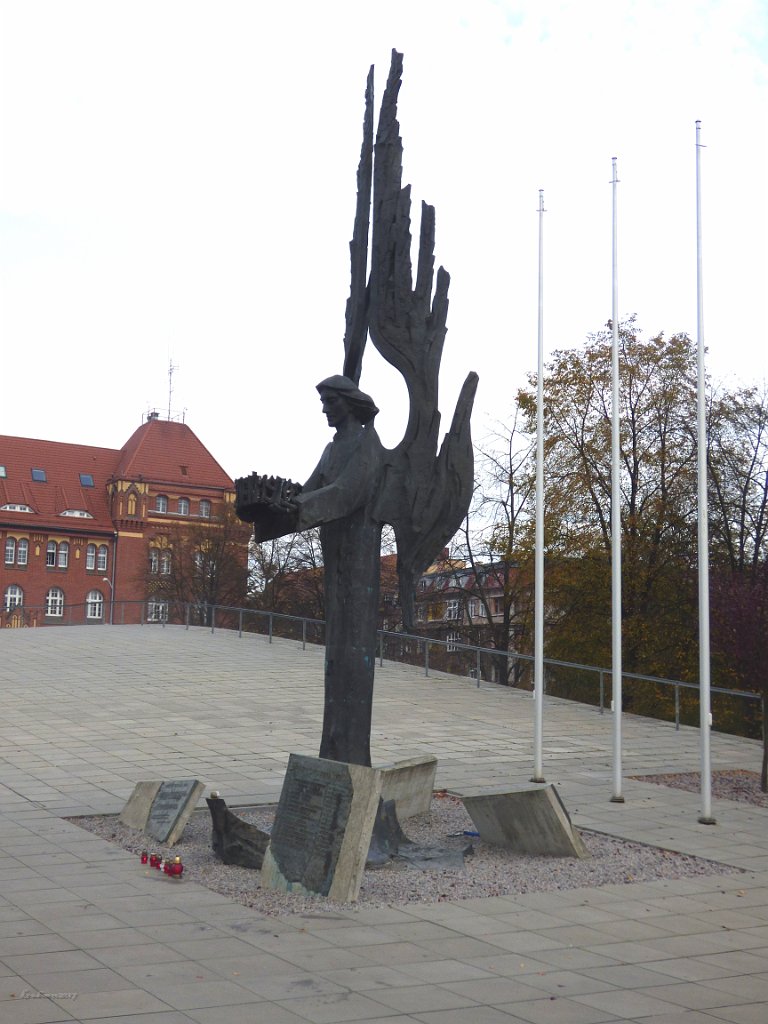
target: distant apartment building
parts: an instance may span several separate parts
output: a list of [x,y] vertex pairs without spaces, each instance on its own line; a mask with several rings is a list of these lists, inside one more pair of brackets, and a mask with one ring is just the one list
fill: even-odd
[[[185,423],[161,419],[157,413],[151,413],[120,450],[0,435],[0,541],[4,555],[0,564],[0,625],[4,627],[80,623],[163,621],[167,615],[167,598],[153,580],[172,576],[180,537],[194,529],[198,537],[215,530],[224,512],[234,501],[234,482]],[[243,571],[247,563],[247,544],[242,545]]]

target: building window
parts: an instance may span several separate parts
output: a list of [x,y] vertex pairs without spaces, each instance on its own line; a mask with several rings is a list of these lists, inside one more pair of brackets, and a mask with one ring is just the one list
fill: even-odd
[[178,504],[177,508],[178,510],[178,514],[186,516],[189,515],[190,506],[189,499],[185,498],[178,498]]
[[460,616],[460,603],[459,599],[451,599],[446,602],[445,618],[451,620],[458,620]]
[[204,499],[199,502],[199,514],[201,518],[211,518],[211,502]]
[[104,599],[102,593],[97,590],[91,590],[86,597],[86,618],[92,620],[99,620],[103,618],[103,613]]
[[157,574],[159,570],[159,552],[157,548],[151,547],[149,550],[150,572],[152,574]]
[[31,471],[32,480],[38,482],[47,482],[47,478],[46,471],[40,468],[32,468]]
[[46,556],[46,567],[55,567],[57,558],[57,544],[53,541],[49,541],[47,545]]
[[51,617],[60,617],[63,615],[64,603],[64,592],[59,588],[51,588],[46,595],[46,608],[45,615]]
[[155,499],[155,511],[162,513],[167,513],[168,509],[168,501],[167,496],[163,495],[157,495]]
[[470,600],[468,609],[470,618],[473,619],[480,617],[481,613],[481,599],[473,598]]
[[169,607],[167,599],[157,598],[153,598],[149,600],[147,610],[147,621],[152,622],[167,622],[169,614]]
[[504,611],[504,599],[501,597],[495,597],[492,599],[493,605],[493,615],[503,615]]
[[128,495],[127,504],[127,513],[130,517],[136,515],[136,495],[132,493]]
[[108,560],[108,549],[106,545],[100,545],[98,551],[97,562],[96,567],[99,572],[107,572]]
[[5,478],[7,477],[7,473],[6,468],[4,465],[0,465],[0,478]]
[[457,651],[457,645],[461,638],[459,633],[455,632],[449,632],[446,636],[446,651],[450,653]]
[[168,550],[163,550],[160,555],[160,574],[165,575],[171,575],[171,552]]
[[93,475],[88,473],[80,473],[79,476],[81,486],[90,488],[94,487],[94,482]]
[[94,570],[96,566],[96,544],[88,544],[86,550],[86,570]]
[[424,606],[420,604],[416,608],[416,622],[423,622],[425,619],[425,610]]
[[61,512],[60,515],[66,517],[75,517],[92,519],[93,517],[90,513],[85,510],[79,509],[68,509]]
[[13,503],[8,503],[1,506],[0,509],[6,511],[22,512],[27,513],[33,513],[33,509],[29,506],[25,504]]
[[29,543],[28,539],[19,539],[17,546],[17,551],[16,560],[18,565],[25,567],[28,563]]
[[69,545],[66,541],[59,544],[58,551],[58,568],[67,568],[68,564],[69,550]]
[[23,606],[23,591],[18,585],[12,585],[6,588],[4,602],[6,612],[7,611],[13,608]]
[[5,565],[11,565],[15,562],[16,548],[16,540],[10,537],[6,539],[5,546]]

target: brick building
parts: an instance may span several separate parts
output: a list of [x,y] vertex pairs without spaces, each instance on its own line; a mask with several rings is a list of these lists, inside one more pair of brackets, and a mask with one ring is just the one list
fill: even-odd
[[[186,424],[162,419],[152,412],[120,450],[0,435],[0,540],[4,557],[0,563],[0,626],[141,621],[166,618],[163,602],[153,596],[152,578],[172,575],[174,539],[193,529],[214,531],[234,497],[234,483]],[[242,544],[242,566],[247,566],[247,545]]]

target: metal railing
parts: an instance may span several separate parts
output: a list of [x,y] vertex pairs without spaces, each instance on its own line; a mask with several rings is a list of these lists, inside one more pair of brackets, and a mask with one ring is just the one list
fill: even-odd
[[[0,611],[0,627],[11,628],[51,625],[101,625],[106,624],[173,625],[205,627],[212,633],[219,629],[264,635],[271,644],[273,637],[298,641],[302,646],[324,644],[325,624],[322,620],[265,610],[200,603],[161,601],[138,602],[105,600],[99,614],[93,602],[66,606],[56,615],[47,614],[49,607],[18,606]],[[415,634],[379,629],[377,658],[381,667],[385,660],[409,664],[422,668],[426,678],[434,671],[475,679],[478,688],[482,682],[524,686],[528,682],[534,661],[534,656],[512,651],[508,652]],[[594,705],[602,715],[612,704],[611,669],[548,658],[544,662],[545,672],[544,693]],[[622,672],[622,679],[638,686],[623,688],[623,710],[632,710],[640,684],[671,689],[673,705],[671,719],[679,730],[683,717],[698,725],[698,684],[638,673]],[[713,701],[748,702],[733,721],[741,720],[756,737],[760,734],[762,723],[761,693],[711,686]],[[718,717],[726,719],[728,715],[713,713],[713,728],[718,729]],[[586,675],[590,681],[586,684],[577,677]],[[637,713],[651,715],[651,710],[645,709]],[[562,680],[561,669],[570,674]],[[665,718],[665,714],[652,714],[658,718]]]

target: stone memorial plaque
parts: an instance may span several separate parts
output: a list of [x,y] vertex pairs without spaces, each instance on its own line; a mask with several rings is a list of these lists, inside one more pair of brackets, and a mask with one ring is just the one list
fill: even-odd
[[521,785],[505,788],[493,788],[463,791],[460,796],[483,841],[509,848],[517,853],[544,856],[588,858],[589,853],[580,835],[574,827],[557,791],[552,785]]
[[127,826],[139,830],[145,829],[153,802],[162,784],[159,780],[157,781],[146,781],[137,783],[129,799],[126,803],[119,817],[120,821]]
[[381,789],[381,773],[375,769],[323,759],[291,754],[262,871],[262,883],[266,888],[314,893],[345,901],[356,900],[360,887]]
[[166,780],[161,785],[152,803],[145,829],[147,833],[159,842],[172,845],[179,839],[188,820],[195,808],[204,788],[204,784],[196,779]]

